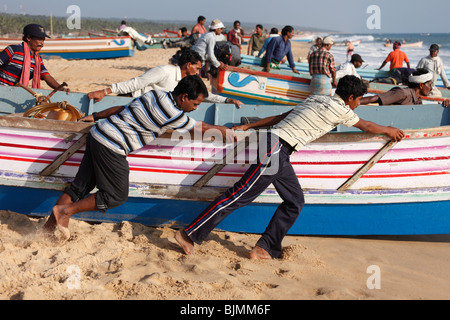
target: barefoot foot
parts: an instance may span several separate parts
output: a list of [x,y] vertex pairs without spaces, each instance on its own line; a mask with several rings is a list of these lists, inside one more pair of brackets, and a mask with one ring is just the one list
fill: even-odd
[[265,259],[268,260],[272,259],[271,255],[265,250],[262,248],[258,246],[255,246],[253,250],[249,253],[249,258],[252,260],[261,260]]
[[175,238],[176,240],[182,248],[186,255],[187,254],[188,255],[192,253],[194,249],[194,244],[193,242],[188,236],[184,230],[181,230],[176,233]]

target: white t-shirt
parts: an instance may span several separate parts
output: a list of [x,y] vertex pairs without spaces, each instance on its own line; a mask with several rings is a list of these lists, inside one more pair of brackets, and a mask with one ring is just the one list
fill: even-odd
[[332,97],[319,95],[311,96],[291,111],[288,116],[272,128],[277,130],[276,134],[292,146],[297,151],[301,149],[306,144],[313,141],[326,134],[340,124],[350,127],[359,122],[359,117],[344,102],[338,95]]

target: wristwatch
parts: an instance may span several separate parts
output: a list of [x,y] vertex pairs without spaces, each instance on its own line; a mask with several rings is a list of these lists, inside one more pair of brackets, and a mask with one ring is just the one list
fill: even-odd
[[99,118],[97,116],[97,112],[93,112],[92,115],[95,122],[99,120]]

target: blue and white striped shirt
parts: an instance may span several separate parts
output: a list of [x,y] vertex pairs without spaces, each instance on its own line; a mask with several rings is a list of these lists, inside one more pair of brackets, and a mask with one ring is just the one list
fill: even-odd
[[111,116],[104,120],[97,123],[90,131],[92,136],[103,145],[120,154],[127,155],[149,144],[155,139],[170,129],[174,129],[188,131],[194,127],[196,121],[188,117],[177,105],[171,93],[157,90],[152,90],[129,103],[121,113]]

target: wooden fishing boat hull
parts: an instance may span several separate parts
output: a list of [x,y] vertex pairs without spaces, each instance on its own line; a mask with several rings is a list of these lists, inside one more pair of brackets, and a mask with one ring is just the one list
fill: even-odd
[[[40,54],[43,58],[58,57],[65,59],[104,59],[126,57],[134,56],[134,48],[133,43],[130,37],[120,37],[116,36],[110,37],[106,37],[95,36],[97,37],[81,38],[57,38],[47,39],[44,46],[40,52]],[[19,44],[23,42],[21,39],[0,38],[0,50],[2,50],[9,45],[14,44]]]
[[[383,108],[363,107],[357,111],[360,116],[383,124],[399,125],[409,123],[412,128],[422,124],[424,129],[406,130],[407,137],[390,151],[360,179],[346,191],[336,190],[386,143],[385,137],[350,131],[339,126],[336,132],[328,134],[291,156],[291,162],[305,192],[306,206],[289,234],[338,235],[416,234],[450,233],[450,189],[450,111],[437,105],[421,107],[401,106]],[[130,168],[130,191],[127,203],[106,213],[90,212],[76,215],[75,218],[92,221],[118,222],[125,220],[156,226],[165,225],[184,226],[199,214],[213,199],[239,179],[256,157],[256,140],[251,137],[249,149],[243,150],[202,188],[193,185],[235,146],[197,137],[166,135],[128,157]],[[47,216],[65,186],[69,184],[76,173],[84,152],[82,147],[50,175],[40,175],[42,171],[89,130],[91,124],[0,116],[0,210],[9,210],[37,216]],[[238,210],[225,219],[219,228],[227,231],[259,233],[263,231],[281,200],[273,188],[269,188],[251,204]],[[231,105],[203,105],[190,116],[210,123],[232,125],[240,122],[241,117],[263,117],[286,112],[286,106],[248,106],[238,109]],[[90,107],[81,95],[74,100],[82,101],[81,110],[86,113]],[[95,112],[108,107],[107,104],[94,106]],[[0,102],[0,110],[9,102],[6,98]],[[117,105],[117,100],[110,105]]]
[[247,68],[229,67],[227,71],[219,70],[217,77],[212,79],[211,83],[215,91],[222,95],[239,100],[246,104],[257,104],[272,105],[276,104],[283,105],[296,105],[306,99],[310,94],[310,78],[308,74],[302,77],[273,70],[269,73]]
[[[420,42],[410,43],[406,43],[401,45],[401,47],[405,48],[412,47],[417,48],[422,47],[423,43],[423,41],[418,41]],[[391,43],[387,43],[383,45],[386,47],[391,47],[394,45]]]
[[[227,71],[219,70],[217,77],[211,79],[211,84],[215,92],[227,97],[239,100],[246,104],[256,104],[271,105],[275,104],[291,106],[301,103],[310,96],[310,88],[311,76],[306,73],[295,74],[291,71],[279,70],[271,70],[270,73],[259,71],[263,68],[254,66],[246,66],[245,68],[229,67]],[[376,94],[388,91],[396,86],[393,85],[377,83],[372,82],[368,90],[369,94]],[[450,91],[445,89],[440,90],[442,97],[422,97],[425,103],[441,103],[445,100],[450,98]]]
[[[381,70],[362,68],[356,70],[360,76],[364,79],[370,81],[377,79],[387,78],[391,76],[388,70]],[[241,67],[261,66],[261,58],[247,55],[241,55]],[[296,69],[300,72],[309,74],[309,64],[304,62],[296,62],[295,65]],[[286,70],[290,71],[291,69],[288,64],[289,63],[280,64],[281,70]],[[443,82],[439,77],[436,83],[437,87],[443,87]],[[450,70],[446,70],[447,77],[450,78]]]

